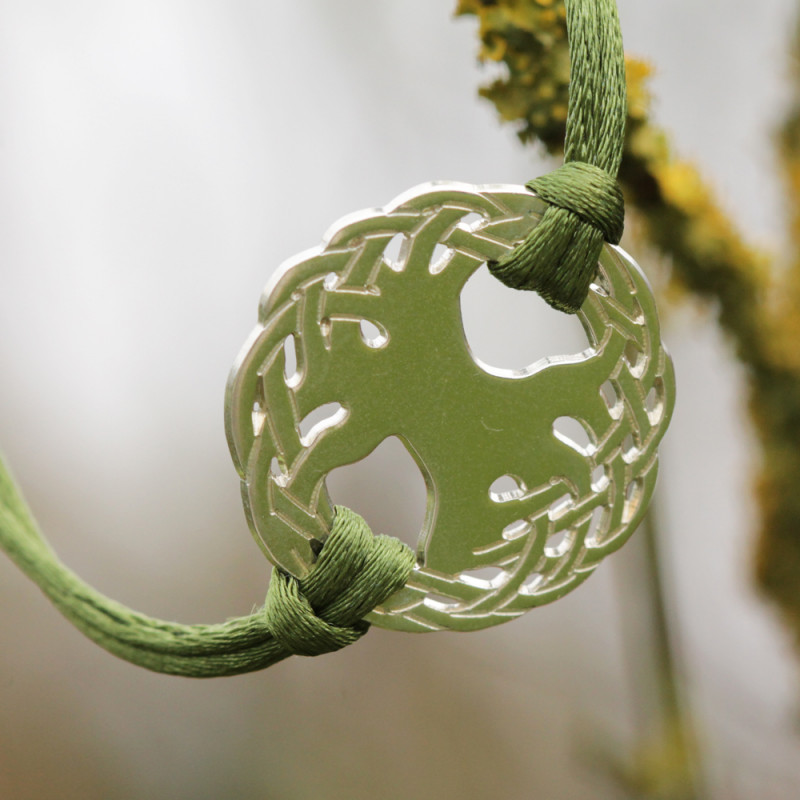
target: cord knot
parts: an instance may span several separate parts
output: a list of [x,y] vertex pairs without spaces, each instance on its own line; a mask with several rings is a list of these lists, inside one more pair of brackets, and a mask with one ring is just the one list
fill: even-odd
[[373,535],[364,519],[346,507],[337,506],[331,533],[325,541],[316,563],[307,577],[298,580],[275,568],[271,579],[264,608],[265,621],[275,640],[290,654],[313,656],[340,649],[358,640],[370,627],[363,617],[406,584],[415,563],[415,556],[407,546],[393,537]]
[[597,229],[602,233],[604,241],[617,245],[621,239],[624,227],[624,199],[618,183],[605,170],[585,162],[573,161],[564,164],[555,171],[530,181],[527,186],[548,203],[571,212],[587,224]]
[[616,180],[604,170],[588,163],[573,161],[564,164],[553,172],[529,182],[527,186],[549,205],[539,223],[517,247],[498,261],[488,264],[492,274],[502,282],[513,288],[537,291],[552,306],[568,313],[576,313],[583,304],[595,275],[600,252],[604,241],[616,244],[620,241],[624,226],[624,199]]

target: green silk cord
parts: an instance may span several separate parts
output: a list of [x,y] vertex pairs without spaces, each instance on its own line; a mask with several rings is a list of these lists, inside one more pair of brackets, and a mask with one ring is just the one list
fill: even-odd
[[65,617],[86,636],[116,656],[156,672],[189,677],[217,677],[241,674],[269,667],[293,654],[314,655],[339,649],[361,638],[369,626],[362,617],[405,585],[416,561],[411,549],[392,537],[373,536],[363,519],[345,507],[337,507],[333,527],[308,578],[298,581],[274,569],[263,611],[213,625],[181,625],[144,616],[95,591],[62,564],[42,536],[5,463],[0,458],[0,547],[40,588]]
[[[214,625],[184,625],[150,618],[98,593],[63,565],[45,540],[4,462],[0,457],[0,546],[73,625],[106,650],[128,661],[154,671],[190,677],[213,677],[240,674],[265,668],[293,654],[314,655],[339,649],[359,639],[370,626],[362,618],[406,584],[415,564],[414,552],[394,538],[373,535],[363,519],[347,508],[337,507],[331,532],[308,576],[299,581],[275,568],[262,611]],[[554,306],[574,313],[582,304],[594,275],[602,242],[620,240],[624,213],[621,195],[615,180],[621,160],[625,114],[625,78],[621,36],[614,0],[566,0],[572,71],[564,167],[527,185],[550,204],[538,226],[520,246],[490,268],[497,278],[515,288],[536,290]]]
[[617,245],[621,237],[624,220],[624,205],[621,191],[616,182],[622,156],[626,114],[626,84],[623,45],[615,0],[565,0],[570,58],[570,85],[565,144],[565,164],[556,171],[525,184],[550,204],[540,222],[517,248],[488,267],[494,276],[512,288],[537,291],[552,306],[568,313],[576,313],[585,300],[596,271],[599,256],[604,240]]

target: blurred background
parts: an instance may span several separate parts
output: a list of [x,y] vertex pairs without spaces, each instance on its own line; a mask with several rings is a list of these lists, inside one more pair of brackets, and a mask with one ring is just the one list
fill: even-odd
[[[269,569],[246,526],[221,421],[227,371],[253,325],[261,288],[282,260],[317,243],[329,225],[346,213],[388,202],[406,188],[432,179],[520,183],[549,169],[476,94],[493,72],[477,63],[477,22],[454,18],[452,0],[338,0],[157,2],[5,0],[0,13],[0,444],[48,538],[66,563],[96,588],[144,613],[185,622],[211,622],[248,613],[263,602]],[[316,659],[290,659],[261,674],[204,682],[155,675],[117,660],[75,632],[7,559],[0,560],[0,797],[10,800],[184,798],[570,798],[678,797],[635,788],[634,773],[670,770],[661,703],[653,686],[659,653],[643,544],[634,541],[574,594],[505,626],[474,634],[403,635],[375,629],[353,648]],[[740,369],[710,313],[688,302],[665,308],[664,336],[676,363],[679,402],[662,453],[655,517],[674,671],[694,774],[682,797],[790,800],[800,793],[797,658],[788,632],[753,581],[756,455]],[[771,139],[789,99],[790,37],[797,5],[791,0],[755,3],[619,0],[626,49],[654,64],[655,115],[683,155],[697,162],[750,239],[778,251],[785,243],[785,212]],[[518,367],[541,355],[541,341],[572,348],[575,331],[533,297],[519,297],[488,280],[468,286],[463,307],[470,341],[485,361]],[[375,529],[407,538],[424,513],[423,482],[403,450],[388,443],[364,465],[333,475],[332,498],[363,513]]]

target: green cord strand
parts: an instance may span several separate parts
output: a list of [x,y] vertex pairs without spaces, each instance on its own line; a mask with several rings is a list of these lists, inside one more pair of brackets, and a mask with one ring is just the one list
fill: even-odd
[[301,582],[274,570],[264,610],[251,615],[212,625],[185,625],[154,619],[136,612],[95,591],[61,563],[42,536],[2,459],[0,459],[0,547],[42,590],[63,615],[86,636],[116,656],[152,671],[188,677],[217,677],[241,674],[269,667],[293,654],[314,655],[339,649],[359,639],[370,626],[362,620],[367,613],[405,585],[416,561],[410,549],[394,538],[372,535],[362,517],[345,508],[337,507],[333,527],[309,576]]
[[623,45],[615,0],[565,0],[571,67],[569,106],[566,127],[565,164],[553,173],[531,181],[526,185],[550,204],[541,221],[517,248],[500,260],[489,265],[492,275],[513,288],[536,291],[553,306],[568,313],[576,313],[585,300],[595,274],[600,251],[605,240],[614,244],[620,241],[624,220],[624,202],[616,180],[622,156],[626,115],[626,83]]

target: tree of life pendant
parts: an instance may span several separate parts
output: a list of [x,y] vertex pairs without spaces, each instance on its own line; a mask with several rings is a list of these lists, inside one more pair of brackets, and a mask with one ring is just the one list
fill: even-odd
[[[616,246],[604,245],[594,284],[578,315],[587,338],[587,348],[576,356],[544,358],[523,371],[491,372],[469,350],[461,317],[460,292],[478,267],[509,252],[539,222],[546,205],[525,187],[442,183],[417,187],[385,207],[342,218],[328,233],[322,245],[283,264],[264,293],[257,324],[238,358],[227,387],[226,424],[231,453],[241,477],[245,510],[256,539],[272,563],[298,578],[307,574],[329,531],[335,513],[324,482],[331,469],[366,458],[386,437],[398,437],[419,467],[427,488],[427,513],[418,538],[417,565],[407,585],[366,617],[379,626],[410,631],[471,630],[497,624],[561,597],[583,582],[604,558],[627,540],[644,514],[657,477],[657,447],[671,417],[675,394],[672,363],[661,341],[654,299],[644,276],[630,257]],[[560,432],[556,423],[566,417],[581,425],[589,442],[581,444]],[[304,436],[301,422],[322,407],[330,412]],[[399,256],[390,259],[386,247],[400,236]]]

